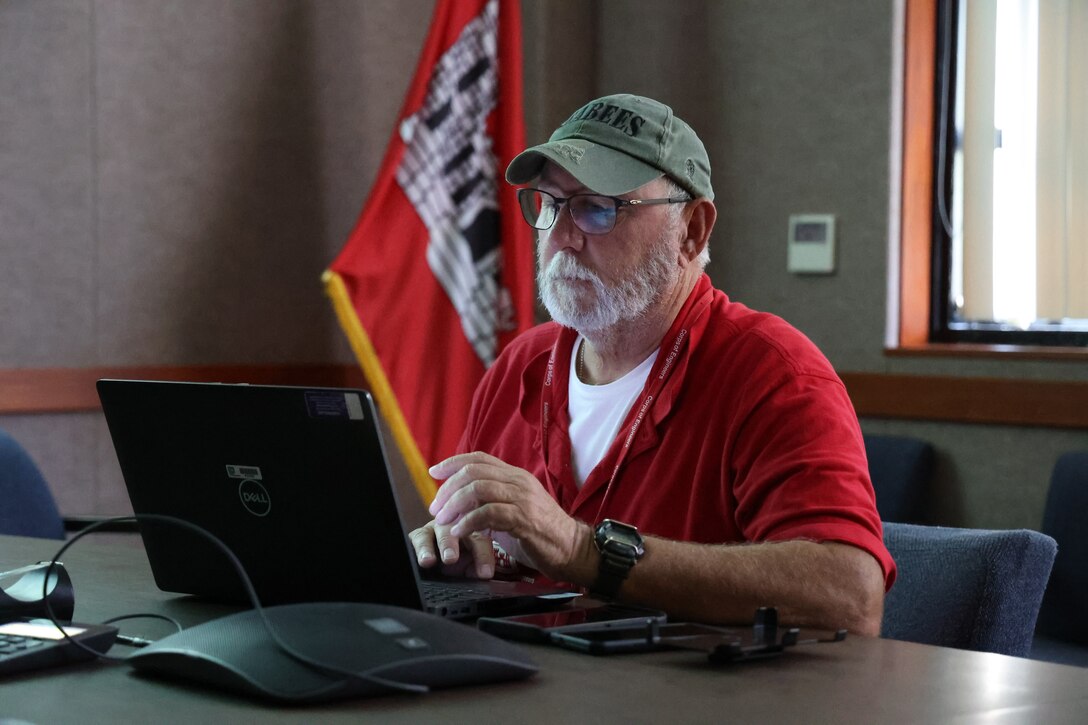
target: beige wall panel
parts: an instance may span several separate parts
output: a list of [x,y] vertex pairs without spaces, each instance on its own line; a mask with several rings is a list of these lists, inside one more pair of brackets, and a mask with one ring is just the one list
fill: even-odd
[[[653,97],[666,103],[698,132],[712,154],[716,146],[721,96],[715,85],[716,72],[711,59],[714,45],[720,41],[716,28],[711,25],[714,0],[686,0],[669,4],[664,13],[662,3],[652,0],[602,0],[599,26],[600,41],[597,51],[599,93],[634,93]],[[715,173],[720,165],[719,157],[711,155]]]
[[101,353],[102,363],[321,361],[343,349],[318,278],[349,232],[387,141],[429,19],[430,3],[339,4],[205,1],[160,3],[102,2],[98,11],[100,164]]
[[[858,370],[877,369],[883,365],[882,350],[886,266],[891,27],[891,3],[850,1],[791,0],[771,3],[753,1],[714,3],[708,21],[718,38],[706,77],[711,97],[720,106],[716,155],[721,213],[715,246],[727,252],[714,269],[715,280],[736,298],[752,306],[781,315],[810,336],[838,368]],[[786,272],[788,218],[791,213],[828,213],[837,215],[837,270],[832,276],[801,276]]]
[[598,50],[598,3],[584,0],[549,0],[545,2],[522,0],[524,103],[527,143],[534,144],[544,142],[555,128],[571,113],[592,98],[597,97],[596,74]]
[[415,69],[433,11],[434,0],[336,0],[313,3],[312,32],[315,36],[312,81],[317,102],[316,124],[322,141],[317,150],[325,205],[324,217],[329,220],[325,242],[328,261],[338,252],[351,231],[378,172]]
[[90,67],[91,4],[87,1],[0,2],[0,367],[88,364],[93,362],[95,326],[93,301],[95,284],[91,139],[93,130]]

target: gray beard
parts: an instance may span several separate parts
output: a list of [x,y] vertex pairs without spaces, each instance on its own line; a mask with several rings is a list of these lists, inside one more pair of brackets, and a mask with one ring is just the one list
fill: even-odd
[[[663,235],[646,258],[614,287],[608,287],[596,273],[580,264],[574,256],[566,253],[556,253],[546,268],[540,268],[536,277],[542,303],[553,319],[560,324],[577,330],[582,333],[598,331],[615,326],[619,323],[633,321],[644,315],[653,304],[659,301],[663,292],[673,286],[679,273],[671,247]],[[578,289],[584,292],[587,286],[591,289],[589,301],[580,305]]]

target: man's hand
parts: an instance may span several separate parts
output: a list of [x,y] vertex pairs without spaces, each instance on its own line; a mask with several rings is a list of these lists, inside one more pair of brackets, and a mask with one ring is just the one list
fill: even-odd
[[[591,534],[588,528],[567,515],[532,474],[481,451],[454,456],[433,466],[429,471],[436,479],[445,479],[429,509],[434,518],[433,527],[440,541],[444,532],[448,541],[463,540],[473,532],[503,531],[520,540],[521,547],[537,568],[552,579],[576,582],[574,571],[585,566],[586,545],[591,546]],[[423,561],[418,543],[415,548]],[[443,548],[443,562],[448,562]]]
[[442,566],[442,573],[451,576],[474,576],[481,579],[490,579],[495,573],[495,556],[491,537],[488,532],[472,532],[462,540],[449,532],[451,527],[439,525],[432,521],[422,527],[412,531],[409,536],[415,550],[418,562],[421,568],[430,568],[438,564],[440,555]]

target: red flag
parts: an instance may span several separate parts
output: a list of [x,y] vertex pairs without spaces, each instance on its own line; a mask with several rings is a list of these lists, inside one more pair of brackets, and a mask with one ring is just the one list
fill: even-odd
[[503,173],[510,160],[524,148],[519,0],[439,0],[417,70],[371,195],[346,244],[323,277],[326,290],[424,502],[432,499],[436,488],[426,468],[452,454],[464,428],[472,395],[485,369],[509,340],[533,324],[533,258],[530,229],[522,222],[514,193],[504,188]]

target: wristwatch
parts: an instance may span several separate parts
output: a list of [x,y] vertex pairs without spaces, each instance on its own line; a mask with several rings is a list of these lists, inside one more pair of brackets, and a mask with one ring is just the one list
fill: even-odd
[[609,519],[604,519],[595,527],[594,539],[601,556],[598,577],[590,589],[590,593],[596,596],[609,599],[614,597],[631,570],[644,553],[644,541],[637,529],[633,526]]

